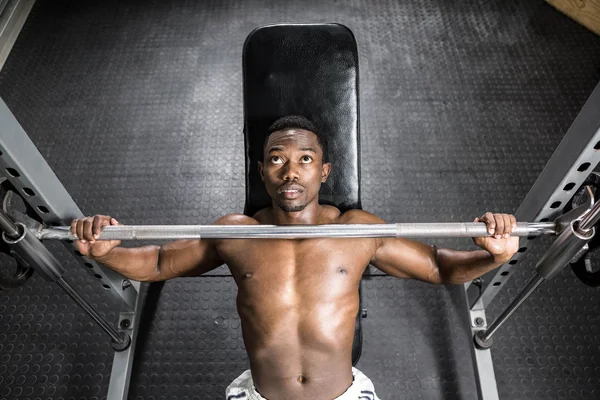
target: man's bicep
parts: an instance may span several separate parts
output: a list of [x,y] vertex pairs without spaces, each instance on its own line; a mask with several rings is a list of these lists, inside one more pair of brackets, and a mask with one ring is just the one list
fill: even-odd
[[[430,268],[431,266],[431,256],[433,252],[431,247],[417,242],[405,239],[387,238],[381,238],[376,241],[377,245],[373,256],[370,261],[373,266],[389,275],[401,278],[418,279],[431,282],[433,278]],[[385,223],[380,217],[362,210],[352,210],[345,213],[346,220],[343,222],[350,223],[381,224]]]
[[159,273],[163,279],[168,279],[176,277],[191,276],[197,276],[213,270],[224,263],[216,250],[215,240],[210,239],[206,240],[182,240],[169,243],[161,247],[159,254],[158,267]]
[[403,278],[416,279],[431,283],[440,283],[440,279],[435,247],[430,246],[422,243],[406,239],[385,238],[382,241],[370,263],[382,271],[392,276]]

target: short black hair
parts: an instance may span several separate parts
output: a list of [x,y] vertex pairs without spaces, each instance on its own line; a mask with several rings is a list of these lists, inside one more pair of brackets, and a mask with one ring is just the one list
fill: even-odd
[[271,134],[278,131],[294,129],[301,129],[312,132],[317,136],[317,140],[323,152],[323,163],[328,162],[327,140],[314,123],[304,116],[290,115],[278,119],[268,128],[263,147],[265,147]]

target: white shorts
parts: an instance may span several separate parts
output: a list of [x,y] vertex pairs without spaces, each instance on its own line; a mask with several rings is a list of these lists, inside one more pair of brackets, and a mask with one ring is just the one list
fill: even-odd
[[[352,371],[354,379],[352,385],[341,395],[333,400],[380,400],[375,393],[373,384],[369,378],[353,366]],[[246,370],[227,387],[226,392],[226,400],[236,400],[240,399],[249,400],[267,400],[256,391],[250,370]]]

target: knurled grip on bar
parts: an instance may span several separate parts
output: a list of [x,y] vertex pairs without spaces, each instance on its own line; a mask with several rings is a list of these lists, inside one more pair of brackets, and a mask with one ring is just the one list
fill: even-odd
[[[423,238],[473,237],[493,236],[487,232],[486,223],[476,222],[469,223],[408,223],[386,224],[352,224],[314,225],[135,225],[105,226],[97,240],[171,240],[194,239],[290,239],[372,237]],[[556,226],[554,222],[535,223],[517,222],[517,228],[512,232],[511,236],[529,236],[552,235],[557,233]],[[77,236],[72,234],[68,226],[44,228],[33,233],[40,239],[71,240],[78,240]]]

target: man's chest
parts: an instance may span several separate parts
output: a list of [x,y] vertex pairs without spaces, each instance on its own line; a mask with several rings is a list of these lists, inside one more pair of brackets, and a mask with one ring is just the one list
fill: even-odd
[[221,256],[229,267],[234,277],[239,282],[246,280],[261,278],[262,280],[277,281],[300,281],[304,280],[312,282],[319,279],[325,279],[329,276],[338,276],[353,280],[358,280],[372,257],[376,247],[374,239],[362,238],[352,239],[266,240],[253,239],[249,240],[226,240],[220,243],[218,247]]

